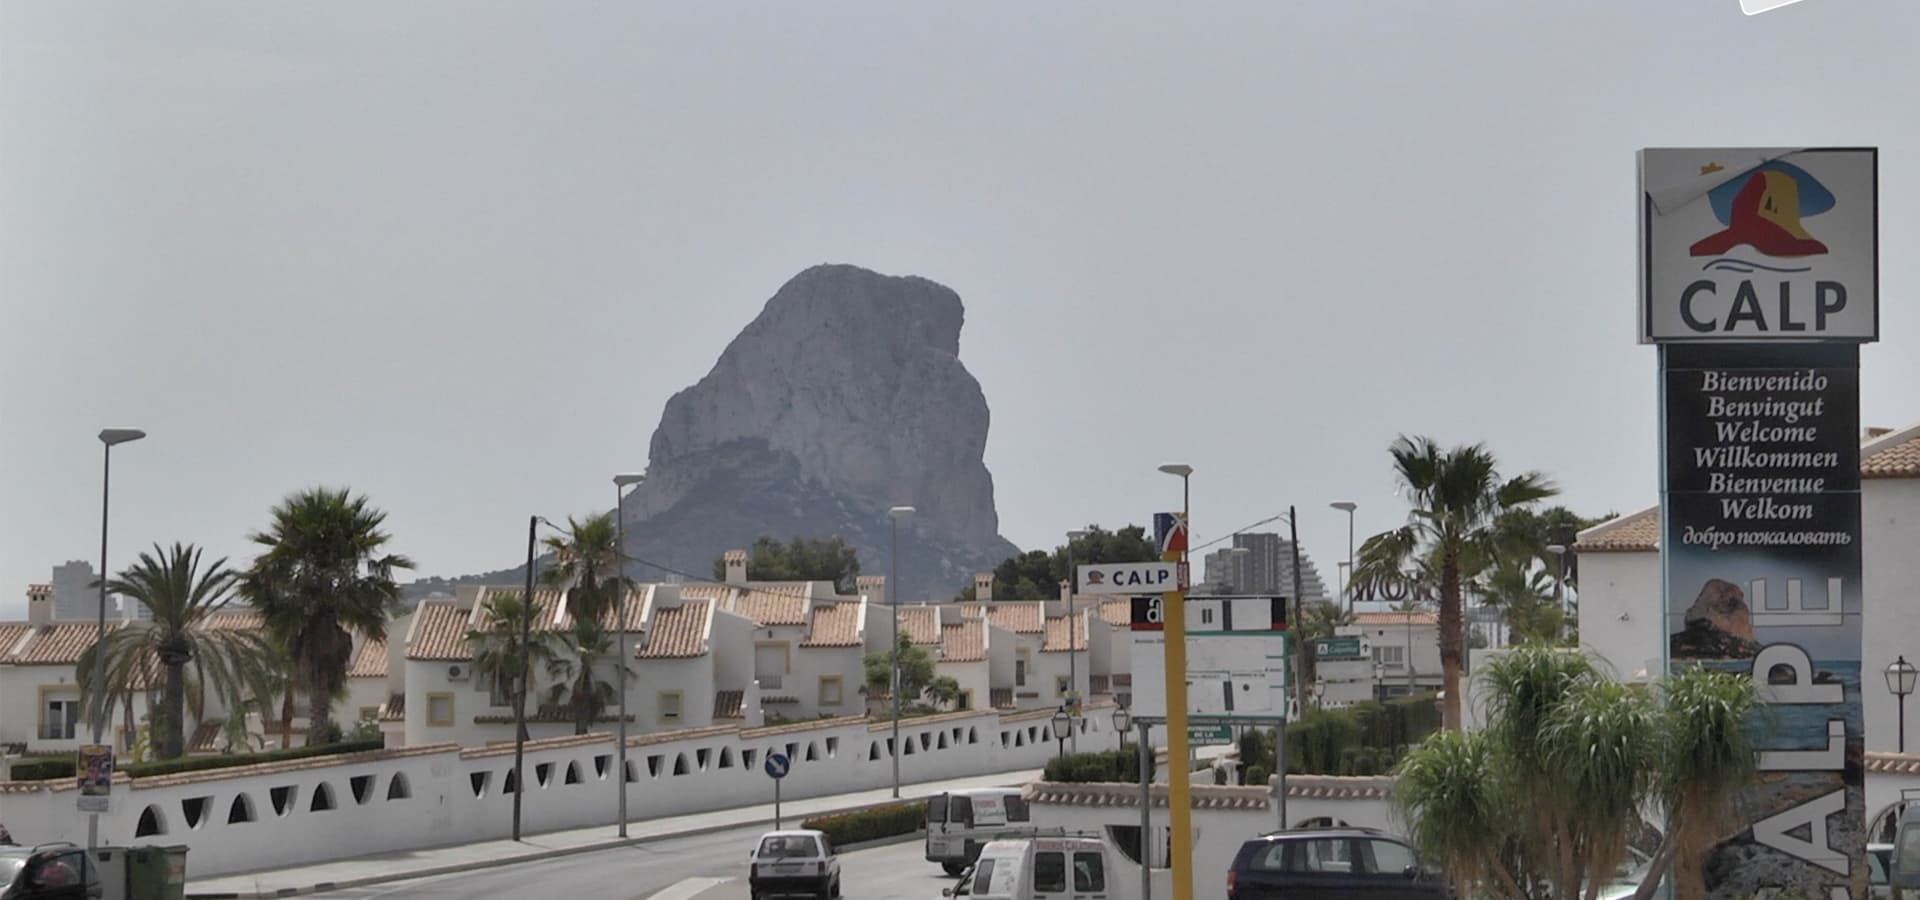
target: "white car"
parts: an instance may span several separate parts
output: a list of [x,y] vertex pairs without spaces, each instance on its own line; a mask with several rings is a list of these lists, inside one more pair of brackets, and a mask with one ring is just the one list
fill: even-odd
[[841,896],[841,875],[840,864],[829,839],[824,833],[812,830],[789,830],[766,833],[760,839],[750,861],[749,884],[751,897],[755,900],[778,896],[806,896],[827,900]]

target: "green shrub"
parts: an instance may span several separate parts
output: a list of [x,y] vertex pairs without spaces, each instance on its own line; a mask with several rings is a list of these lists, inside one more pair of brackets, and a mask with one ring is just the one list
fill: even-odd
[[1265,787],[1271,778],[1272,772],[1267,766],[1256,764],[1248,767],[1245,771],[1246,777],[1245,784],[1255,786]]
[[1051,782],[1068,783],[1136,783],[1140,781],[1137,745],[1126,745],[1118,750],[1091,752],[1054,757],[1045,766],[1044,779]]
[[[174,760],[128,763],[119,766],[118,770],[129,777],[144,777],[243,766],[276,761],[361,752],[384,749],[384,736],[370,740],[352,741],[259,753],[182,757]],[[77,760],[72,754],[24,759],[12,765],[12,779],[20,781],[75,778]]]
[[22,758],[11,765],[11,779],[19,781],[26,781],[60,779],[70,779],[76,777],[76,758],[70,755]]
[[807,819],[801,823],[801,828],[823,831],[835,847],[915,833],[924,827],[926,815],[926,801],[915,800]]

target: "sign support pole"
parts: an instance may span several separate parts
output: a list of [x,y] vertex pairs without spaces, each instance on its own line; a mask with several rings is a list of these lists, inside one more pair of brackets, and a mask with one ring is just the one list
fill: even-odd
[[781,783],[783,779],[775,778],[774,780],[774,831],[782,830],[781,789]]
[[[1190,775],[1186,679],[1185,590],[1176,590],[1163,595],[1165,650],[1164,672],[1168,737],[1169,779],[1170,864],[1173,900],[1193,900],[1193,834],[1191,826]],[[1163,560],[1181,561],[1187,544],[1186,481],[1183,477],[1183,505],[1182,520],[1175,532],[1180,536],[1179,545],[1163,551]]]
[[1284,719],[1275,725],[1275,771],[1273,776],[1276,781],[1276,797],[1275,802],[1278,818],[1278,826],[1282,831],[1288,828],[1287,802],[1288,798],[1287,773],[1287,723]]

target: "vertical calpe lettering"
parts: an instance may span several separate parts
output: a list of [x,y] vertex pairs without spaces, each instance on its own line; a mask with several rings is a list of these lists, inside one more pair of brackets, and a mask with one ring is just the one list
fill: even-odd
[[1866,886],[1864,856],[1863,731],[1860,707],[1861,585],[1857,345],[1816,343],[1767,345],[1745,344],[1663,346],[1664,425],[1663,555],[1671,664],[1707,666],[1752,677],[1761,702],[1751,723],[1760,773],[1735,803],[1742,819],[1728,823],[1703,869],[1711,897],[1747,899],[1772,888],[1795,887],[1811,896],[1862,896]]

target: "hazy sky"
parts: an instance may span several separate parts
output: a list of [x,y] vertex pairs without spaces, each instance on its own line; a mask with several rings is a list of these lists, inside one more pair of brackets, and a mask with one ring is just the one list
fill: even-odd
[[20,614],[25,587],[62,560],[98,557],[101,426],[143,426],[153,436],[115,453],[114,568],[151,541],[195,541],[241,560],[269,505],[300,486],[350,484],[390,511],[395,546],[433,575],[501,568],[523,555],[525,517],[605,509],[613,471],[639,469],[666,397],[697,379],[784,280],[811,263],[846,262],[949,284],[968,304],[961,358],[982,383],[995,417],[988,449],[1004,534],[1023,546],[1050,545],[1076,523],[1140,521],[1180,499],[1161,462],[1193,463],[1195,531],[1200,541],[1298,504],[1303,538],[1331,582],[1347,541],[1336,498],[1358,501],[1361,536],[1402,520],[1384,449],[1400,431],[1491,443],[1508,467],[1546,469],[1580,511],[1635,508],[1655,501],[1655,352],[1635,344],[1635,149],[1649,145],[1880,145],[1884,342],[1864,352],[1863,421],[1887,426],[1920,419],[1920,317],[1910,302],[1916,221],[1920,6],[1909,0],[1814,0],[1750,20],[1733,0],[1435,2],[1071,3],[90,3],[5,1],[0,18],[0,614]]

